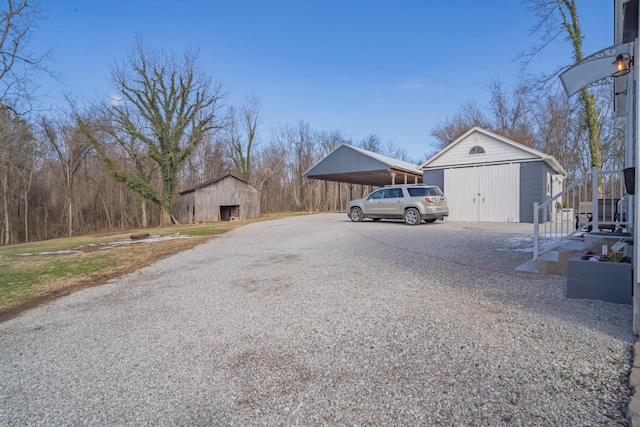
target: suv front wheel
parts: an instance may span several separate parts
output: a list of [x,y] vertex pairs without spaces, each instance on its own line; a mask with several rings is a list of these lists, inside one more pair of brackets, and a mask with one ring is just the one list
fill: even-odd
[[353,207],[350,211],[350,219],[354,222],[359,222],[363,221],[364,217],[362,210],[358,207]]
[[415,208],[409,208],[405,210],[404,215],[404,222],[409,225],[416,225],[420,223],[421,221],[421,217],[419,211]]

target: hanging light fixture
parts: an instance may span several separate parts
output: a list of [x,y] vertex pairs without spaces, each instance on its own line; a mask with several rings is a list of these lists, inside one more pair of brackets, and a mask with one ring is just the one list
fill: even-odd
[[615,61],[613,63],[616,67],[616,71],[612,75],[612,77],[620,77],[625,75],[630,72],[630,69],[632,62],[631,56],[628,54],[618,54]]

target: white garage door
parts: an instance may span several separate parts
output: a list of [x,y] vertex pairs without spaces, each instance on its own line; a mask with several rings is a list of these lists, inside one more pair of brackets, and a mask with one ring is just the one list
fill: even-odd
[[520,186],[519,173],[519,164],[507,164],[466,168],[446,169],[444,173],[445,192],[450,210],[449,220],[466,221],[519,222],[519,190]]

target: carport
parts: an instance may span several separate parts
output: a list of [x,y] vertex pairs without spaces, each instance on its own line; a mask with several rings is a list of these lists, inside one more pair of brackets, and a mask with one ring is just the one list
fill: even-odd
[[421,170],[417,165],[382,155],[346,144],[341,144],[319,162],[304,173],[304,178],[347,183],[351,192],[355,184],[379,187],[387,185],[421,183],[423,175]]

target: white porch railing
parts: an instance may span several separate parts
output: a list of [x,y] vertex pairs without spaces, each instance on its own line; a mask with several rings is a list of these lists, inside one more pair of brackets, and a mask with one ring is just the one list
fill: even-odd
[[592,230],[607,229],[613,231],[627,228],[631,221],[631,215],[627,213],[625,203],[619,204],[620,199],[625,195],[623,171],[599,171],[594,167],[591,173],[584,176],[542,204],[534,203],[534,233],[533,240],[534,260],[544,253],[558,246],[565,241],[577,235],[581,235]]

